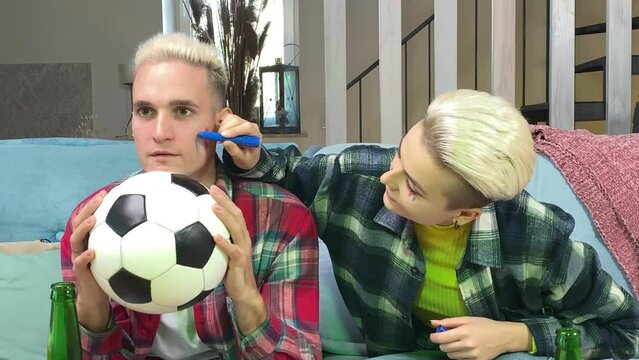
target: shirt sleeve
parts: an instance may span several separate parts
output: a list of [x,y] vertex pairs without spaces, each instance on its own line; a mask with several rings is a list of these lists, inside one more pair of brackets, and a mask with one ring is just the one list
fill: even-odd
[[[242,336],[236,326],[235,330],[238,335],[244,359],[259,359],[267,357],[277,359],[322,359],[319,332],[319,295],[318,272],[318,242],[314,222],[309,211],[300,204],[296,206],[285,206],[286,210],[282,213],[277,236],[280,240],[273,242],[265,241],[262,252],[262,258],[274,250],[277,254],[266,271],[266,277],[260,287],[260,292],[265,302],[268,312],[266,320],[252,333]],[[268,233],[272,233],[273,229],[262,229]]]
[[639,347],[639,305],[633,297],[612,280],[609,274],[601,269],[596,251],[590,245],[575,241],[566,241],[562,247],[557,246],[551,266],[542,280],[545,285],[543,297],[543,311],[547,317],[523,319],[532,334],[538,355],[554,355],[554,347],[555,331],[568,323],[580,330],[583,355],[584,358],[606,358],[625,359],[634,357]]
[[246,171],[234,166],[232,157],[224,150],[223,162],[232,174],[241,177],[279,185],[296,195],[308,207],[314,200],[323,181],[327,178],[327,174],[332,175],[336,156],[318,155],[311,157],[302,157],[296,147],[290,146],[284,149],[267,150],[262,148],[259,161],[253,169]]
[[346,176],[353,175],[378,177],[388,170],[397,150],[393,148],[384,148],[368,145],[351,146],[338,154],[332,154],[328,155],[320,154],[310,157],[302,157],[295,147],[267,150],[262,148],[259,162],[253,169],[245,171],[236,167],[233,163],[232,157],[225,151],[223,156],[225,165],[231,173],[240,177],[258,180],[262,182],[273,183],[281,186],[295,195],[307,206],[311,209],[318,227],[318,232],[320,239],[324,237],[325,226],[332,213],[332,196],[338,192]]

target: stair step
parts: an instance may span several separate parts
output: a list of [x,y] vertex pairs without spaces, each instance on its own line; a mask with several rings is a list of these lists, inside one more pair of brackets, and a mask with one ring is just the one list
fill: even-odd
[[[606,33],[606,23],[600,23],[596,24],[579,27],[575,28],[575,36],[593,34]],[[632,29],[639,29],[639,17],[632,17]]]
[[[590,72],[601,71],[605,70],[606,57],[601,57],[578,65],[574,68],[576,73],[585,73]],[[639,55],[633,55],[631,63],[632,63],[632,74],[635,75],[639,74]]]
[[[590,121],[605,120],[605,102],[601,101],[590,101],[586,102],[575,102],[575,121]],[[520,108],[520,110],[529,123],[534,124],[540,122],[548,122],[548,110],[549,106],[547,102],[538,104],[527,105]]]

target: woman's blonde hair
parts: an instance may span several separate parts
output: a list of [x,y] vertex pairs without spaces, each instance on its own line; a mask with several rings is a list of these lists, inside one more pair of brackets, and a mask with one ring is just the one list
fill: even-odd
[[426,118],[422,120],[424,141],[431,154],[445,167],[458,176],[459,182],[447,190],[450,209],[481,207],[494,201],[511,199],[521,192],[531,178],[536,158],[531,134],[526,120],[514,106],[502,98],[474,90],[458,90],[438,96],[429,106]]
[[228,79],[224,65],[218,57],[215,48],[211,45],[206,44],[184,34],[176,33],[171,34],[158,34],[140,44],[136,52],[133,62],[134,74],[141,65],[151,62],[159,62],[175,60],[182,61],[191,65],[206,68],[207,70],[212,93],[216,100],[218,106],[224,106],[226,99]]

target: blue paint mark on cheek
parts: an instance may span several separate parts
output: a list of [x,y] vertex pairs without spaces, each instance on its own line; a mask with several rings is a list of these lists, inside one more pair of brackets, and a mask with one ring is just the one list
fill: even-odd
[[195,149],[197,154],[199,154],[200,150],[200,148],[204,146],[203,143],[204,141],[201,139],[196,135],[195,140]]

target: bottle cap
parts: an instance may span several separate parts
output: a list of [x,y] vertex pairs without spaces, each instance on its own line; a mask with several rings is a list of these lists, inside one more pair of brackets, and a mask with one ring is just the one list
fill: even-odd
[[561,335],[566,336],[580,336],[580,332],[578,329],[571,327],[564,327],[556,330],[556,334],[557,336]]
[[70,282],[58,282],[51,284],[51,300],[75,300],[75,287],[74,283]]
[[577,328],[567,327],[565,328],[561,328],[556,331],[556,340],[555,342],[557,347],[568,348],[581,348],[581,343],[580,332]]

